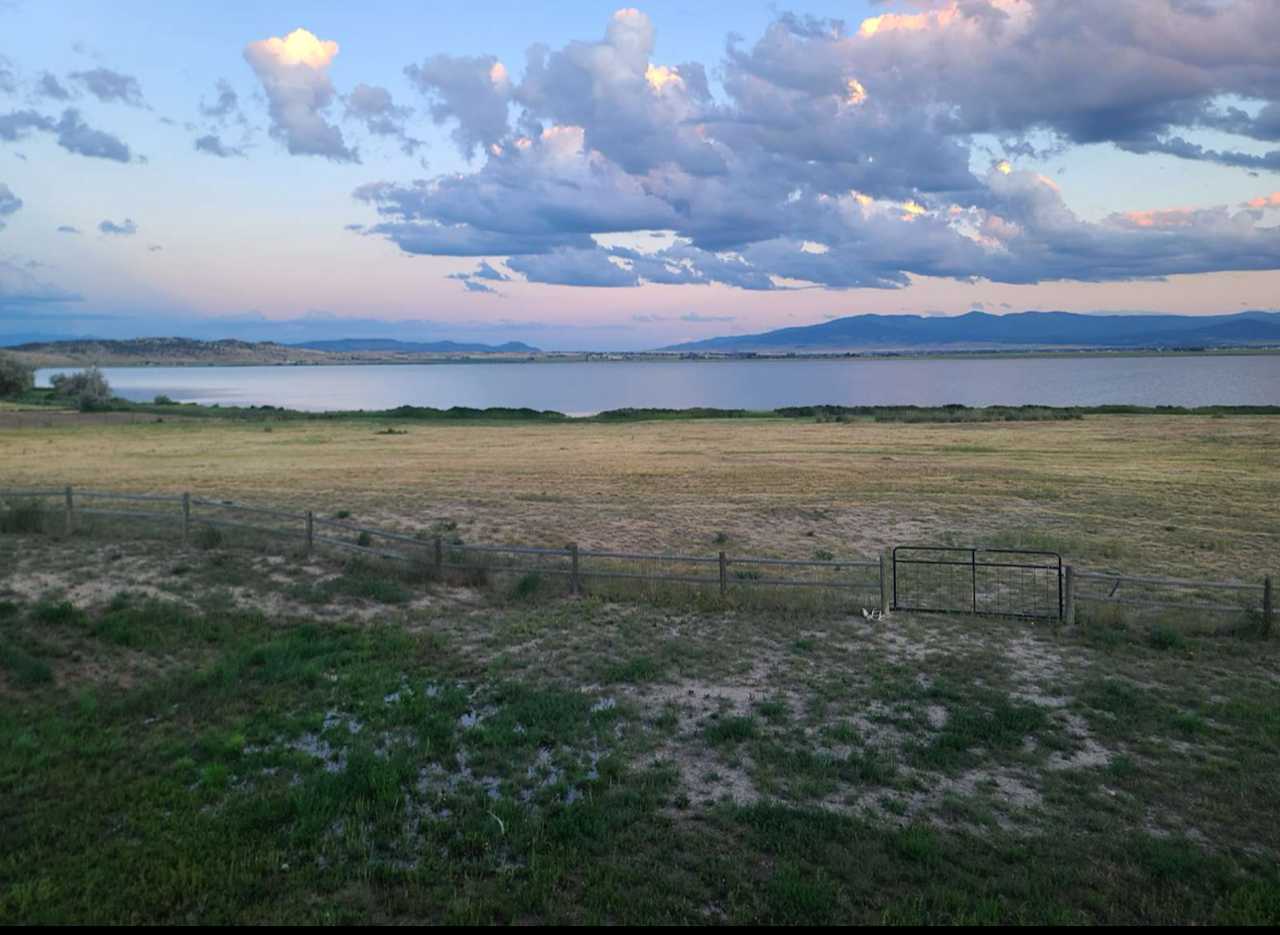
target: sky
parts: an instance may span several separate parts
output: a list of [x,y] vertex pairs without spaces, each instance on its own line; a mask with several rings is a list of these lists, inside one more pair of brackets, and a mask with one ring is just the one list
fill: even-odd
[[842,3],[649,3],[635,9],[591,3],[227,2],[0,0],[0,343],[8,337],[170,335],[288,340],[348,337],[526,342],[549,349],[640,350],[693,339],[814,323],[857,313],[944,315],[1032,310],[1214,314],[1278,307],[1280,286],[1280,7],[1276,0],[848,0]]

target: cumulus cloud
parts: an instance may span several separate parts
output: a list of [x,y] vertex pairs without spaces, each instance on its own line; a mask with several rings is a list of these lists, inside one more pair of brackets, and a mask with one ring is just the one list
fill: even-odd
[[0,231],[6,227],[5,219],[23,207],[23,201],[5,184],[0,182]]
[[439,125],[453,119],[457,125],[452,135],[459,148],[469,159],[473,157],[477,148],[485,148],[505,138],[508,128],[509,103],[512,87],[506,68],[495,56],[467,57],[436,55],[417,65],[410,65],[405,70],[406,77],[431,101],[430,110],[434,121]]
[[249,43],[244,52],[244,57],[257,76],[267,97],[271,124],[271,134],[283,142],[290,153],[296,155],[317,155],[339,162],[360,162],[357,150],[348,147],[340,129],[325,118],[336,95],[327,70],[340,49],[336,41],[320,39],[307,30],[299,28],[282,38],[274,37]]
[[395,106],[390,92],[384,88],[360,83],[345,98],[347,116],[361,121],[371,134],[395,138],[407,155],[413,155],[423,142],[408,135],[405,128],[405,123],[412,113],[411,108]]
[[105,235],[120,236],[131,236],[137,233],[138,228],[135,222],[131,219],[126,218],[124,221],[118,224],[110,220],[103,220],[98,226],[101,233]]
[[544,254],[511,257],[507,262],[510,268],[523,274],[530,282],[567,285],[601,287],[625,287],[639,285],[639,278],[635,272],[615,263],[607,252],[599,249],[570,249],[557,250]]
[[[836,21],[781,15],[749,46],[731,39],[718,72],[725,96],[712,98],[702,64],[661,62],[652,22],[636,9],[615,12],[599,39],[531,48],[519,80],[495,57],[432,56],[405,70],[465,157],[484,161],[467,172],[414,181],[370,183],[353,194],[376,209],[380,221],[367,229],[410,253],[508,257],[507,266],[530,281],[590,286],[725,284],[744,289],[904,287],[916,275],[1026,283],[1060,279],[1107,281],[1210,271],[1280,269],[1280,230],[1263,215],[1272,206],[1222,206],[1085,221],[1073,212],[1054,182],[1013,163],[1079,145],[1105,143],[1135,154],[1160,153],[1255,171],[1280,170],[1280,153],[1219,142],[1230,135],[1255,144],[1280,139],[1280,19],[1271,0],[1131,0],[935,0],[866,19],[853,28]],[[670,245],[653,251],[601,243],[627,234],[631,243],[655,231]],[[992,137],[1002,148],[987,171],[974,171]],[[1213,130],[1213,144],[1195,136]]]
[[133,158],[129,146],[117,137],[107,132],[95,129],[87,125],[76,109],[67,109],[55,127],[58,145],[69,151],[87,157],[99,158],[128,163]]
[[99,100],[105,102],[119,102],[138,107],[145,106],[139,82],[135,77],[108,69],[99,67],[94,69],[72,73],[69,77]]
[[32,110],[17,111],[0,115],[0,140],[13,141],[23,138],[34,130],[54,134],[57,144],[70,152],[89,157],[128,162],[133,158],[130,148],[123,141],[109,133],[87,126],[77,109],[66,109],[59,121]]

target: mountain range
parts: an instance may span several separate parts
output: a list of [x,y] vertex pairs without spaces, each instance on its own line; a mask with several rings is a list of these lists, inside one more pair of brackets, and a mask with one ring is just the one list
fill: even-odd
[[953,317],[866,314],[835,319],[816,325],[785,328],[756,334],[718,337],[668,346],[663,351],[820,353],[850,351],[1076,348],[1169,348],[1280,345],[1280,312],[1249,311],[1230,315],[1196,316],[1163,314],[1107,315],[1031,311],[1001,315],[975,311]]

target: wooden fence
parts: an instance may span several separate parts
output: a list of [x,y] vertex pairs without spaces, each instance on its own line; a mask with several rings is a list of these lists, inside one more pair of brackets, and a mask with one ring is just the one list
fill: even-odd
[[[583,549],[572,543],[563,548],[470,544],[441,534],[413,535],[316,515],[315,511],[295,512],[222,499],[72,489],[68,487],[38,489],[0,489],[0,505],[14,510],[23,501],[56,499],[55,523],[66,536],[74,533],[82,517],[103,517],[159,524],[189,544],[201,529],[239,529],[299,542],[309,554],[319,548],[332,548],[386,560],[430,567],[436,571],[484,568],[488,571],[544,574],[566,578],[570,594],[581,594],[586,580],[667,582],[717,591],[722,597],[740,588],[796,588],[841,593],[886,613],[892,609],[893,572],[889,549],[874,560],[813,560],[731,556],[722,550],[713,556]],[[1079,604],[1107,604],[1146,610],[1177,610],[1197,613],[1258,614],[1266,634],[1270,633],[1274,612],[1271,577],[1260,583],[1189,580],[1086,570],[1063,566],[1063,620],[1074,624]],[[106,509],[96,504],[115,500],[130,508]],[[637,566],[661,566],[664,570],[632,570]],[[1234,603],[1217,596],[1225,592],[1238,598]]]

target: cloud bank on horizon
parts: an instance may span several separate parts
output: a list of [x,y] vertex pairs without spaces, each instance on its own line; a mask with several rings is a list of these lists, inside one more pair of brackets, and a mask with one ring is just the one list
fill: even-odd
[[[1141,282],[1174,276],[1280,271],[1280,4],[1269,0],[923,0],[878,4],[858,23],[781,12],[753,41],[730,34],[718,60],[663,61],[656,24],[643,11],[626,7],[606,16],[596,37],[528,46],[521,63],[494,53],[459,55],[432,49],[400,66],[401,89],[340,69],[345,38],[298,29],[248,37],[220,74],[188,90],[190,121],[158,117],[159,82],[99,62],[54,73],[42,62],[22,66],[0,53],[0,149],[46,140],[73,156],[141,173],[155,157],[125,131],[143,117],[180,128],[193,161],[246,173],[274,152],[358,173],[346,187],[314,194],[369,212],[365,223],[334,225],[407,255],[465,260],[472,268],[435,274],[454,295],[489,303],[526,283],[575,288],[727,287],[745,294],[905,289],[921,279],[1008,284]],[[1165,207],[1080,212],[1077,199],[1093,180],[1082,172],[1051,179],[1043,168],[1055,156],[1101,148],[1136,158],[1218,168],[1248,179],[1251,195],[1214,203],[1190,186]],[[85,299],[82,292],[37,280],[14,254],[0,264],[0,310]],[[0,232],[31,214],[34,195],[0,174]],[[97,229],[117,243],[157,224],[126,204]],[[727,322],[734,316],[687,311],[622,315],[630,321]],[[441,159],[451,170],[427,172],[421,154],[439,134],[458,155]],[[75,224],[55,223],[49,230],[78,234]],[[247,94],[224,74],[253,82]]]

